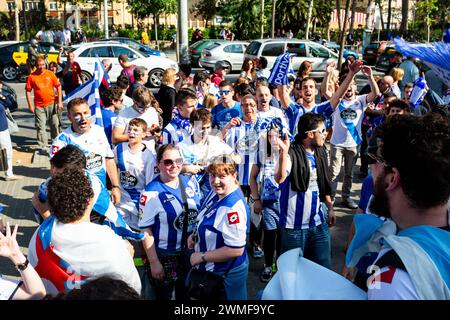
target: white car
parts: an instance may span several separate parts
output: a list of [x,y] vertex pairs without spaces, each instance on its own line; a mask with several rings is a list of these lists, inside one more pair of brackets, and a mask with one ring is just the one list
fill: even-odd
[[327,63],[333,60],[337,62],[338,56],[336,53],[320,44],[315,42],[305,40],[281,38],[279,39],[261,39],[252,41],[245,51],[244,57],[252,59],[264,57],[268,60],[268,64],[267,68],[270,70],[278,56],[286,52],[296,53],[295,54],[292,65],[294,71],[297,71],[302,62],[307,60],[313,62],[313,70],[311,73],[311,77],[318,78],[324,77]]
[[137,66],[142,66],[147,68],[149,72],[149,84],[153,87],[159,87],[161,84],[162,76],[165,69],[173,68],[178,72],[178,67],[176,62],[165,57],[155,56],[146,56],[136,50],[118,42],[103,42],[90,42],[72,46],[75,57],[75,61],[78,62],[82,70],[83,77],[87,79],[91,78],[94,72],[95,64],[95,60],[97,56],[102,60],[108,57],[112,62],[112,68],[108,73],[112,82],[115,82],[122,70],[118,60],[119,55],[123,54],[127,54],[130,62]]
[[245,41],[233,41],[219,40],[210,44],[202,50],[201,57],[198,64],[207,69],[214,69],[215,63],[220,60],[225,61],[230,71],[240,71],[244,60],[244,52],[249,43]]

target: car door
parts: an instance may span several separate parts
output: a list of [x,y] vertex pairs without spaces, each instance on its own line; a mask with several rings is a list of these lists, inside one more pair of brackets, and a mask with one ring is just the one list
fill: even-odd
[[326,66],[328,62],[332,59],[336,59],[336,55],[321,45],[314,43],[307,43],[307,59],[313,62],[313,70],[310,76],[316,77],[320,77],[324,76],[326,70]]
[[121,74],[122,68],[119,63],[118,61],[118,57],[123,54],[127,55],[128,57],[128,61],[131,62],[141,57],[134,51],[126,47],[117,45],[111,47],[113,56],[113,62],[111,72],[110,70],[109,75],[112,81],[116,81],[117,77]]
[[263,46],[260,57],[261,56],[262,56],[266,58],[268,62],[267,68],[269,71],[272,67],[277,57],[285,52],[285,42],[276,42],[274,43],[264,43]]
[[243,58],[244,50],[242,46],[242,44],[230,44],[225,46],[223,50],[225,54],[225,60],[229,61],[231,63],[233,71],[234,70],[240,70],[243,62]]
[[87,48],[78,55],[75,59],[80,65],[81,69],[87,71],[92,75],[94,75],[95,65],[95,60],[97,59],[97,55],[100,60],[107,59],[112,59],[112,53],[109,46],[104,45],[88,48]]

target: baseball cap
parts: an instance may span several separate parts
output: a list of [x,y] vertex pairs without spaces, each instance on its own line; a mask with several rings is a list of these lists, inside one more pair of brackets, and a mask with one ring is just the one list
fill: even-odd
[[229,67],[227,63],[225,61],[221,60],[217,61],[215,64],[215,68],[216,70],[220,68],[227,68]]

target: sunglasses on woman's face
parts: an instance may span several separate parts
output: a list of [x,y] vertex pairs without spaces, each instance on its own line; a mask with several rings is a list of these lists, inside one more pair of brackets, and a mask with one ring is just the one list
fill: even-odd
[[167,167],[173,166],[174,165],[181,166],[183,164],[183,160],[182,158],[179,158],[175,159],[164,159],[160,161]]

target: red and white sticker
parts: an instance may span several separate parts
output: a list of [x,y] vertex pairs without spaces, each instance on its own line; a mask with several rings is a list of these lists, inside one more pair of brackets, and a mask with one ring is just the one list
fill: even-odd
[[227,214],[228,219],[228,223],[231,225],[232,224],[236,224],[240,222],[238,212],[231,212]]
[[55,155],[58,151],[59,153],[59,148],[60,150],[59,146],[55,145],[53,146],[52,147],[52,155]]
[[145,205],[147,200],[147,196],[145,195],[141,195],[140,200],[140,205],[143,206]]

